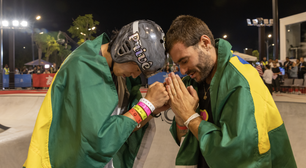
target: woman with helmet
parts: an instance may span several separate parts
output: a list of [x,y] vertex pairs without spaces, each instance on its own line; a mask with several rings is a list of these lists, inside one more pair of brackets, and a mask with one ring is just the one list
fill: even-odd
[[138,76],[142,73],[147,77],[153,75],[162,69],[166,61],[164,42],[164,34],[160,26],[150,20],[139,20],[125,26],[111,39],[104,33],[92,41],[87,41],[70,54],[56,74],[43,102],[37,118],[26,161],[24,167],[35,168],[47,167],[64,168],[107,167],[126,168],[136,166],[142,167],[146,158],[154,136],[155,128],[154,120],[149,120],[154,116],[170,107],[165,105],[169,98],[168,94],[163,84],[156,82],[150,86],[145,98],[141,98],[141,94],[139,90],[141,82]]

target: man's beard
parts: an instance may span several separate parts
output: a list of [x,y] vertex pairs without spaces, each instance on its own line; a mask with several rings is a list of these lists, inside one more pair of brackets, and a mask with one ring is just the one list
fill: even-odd
[[200,79],[198,82],[195,78],[196,82],[200,83],[204,81],[211,73],[214,66],[214,62],[210,57],[209,55],[205,55],[203,51],[198,48],[197,47],[198,57],[199,62],[196,66],[196,68],[192,69],[187,72],[187,74],[198,72],[198,74],[200,75]]

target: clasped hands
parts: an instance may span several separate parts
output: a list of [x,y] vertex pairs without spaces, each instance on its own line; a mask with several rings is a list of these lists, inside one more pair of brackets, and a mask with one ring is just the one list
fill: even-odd
[[191,85],[186,88],[180,77],[171,72],[167,78],[165,83],[156,82],[151,85],[148,89],[147,94],[145,98],[149,100],[155,107],[157,109],[152,113],[157,114],[171,107],[173,112],[175,113],[176,118],[184,122],[192,115],[194,114],[196,109],[198,105],[199,99],[196,91]]

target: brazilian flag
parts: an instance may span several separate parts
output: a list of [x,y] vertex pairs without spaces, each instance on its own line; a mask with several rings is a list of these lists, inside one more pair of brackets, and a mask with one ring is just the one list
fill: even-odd
[[[23,166],[26,168],[79,168],[104,167],[113,157],[114,167],[132,167],[144,134],[146,130],[147,125],[132,134],[133,130],[137,126],[136,122],[129,118],[121,115],[111,115],[118,104],[118,95],[106,59],[99,54],[100,49],[102,44],[108,43],[109,40],[106,34],[102,34],[93,41],[87,41],[84,43],[68,56],[55,76],[40,109],[32,136],[27,159]],[[140,89],[140,78],[132,79],[126,78],[127,87],[130,92],[129,103],[129,108],[136,104],[141,97]]]

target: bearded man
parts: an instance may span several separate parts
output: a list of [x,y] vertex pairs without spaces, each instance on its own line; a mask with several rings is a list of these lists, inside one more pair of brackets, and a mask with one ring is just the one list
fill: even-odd
[[175,118],[170,130],[180,149],[177,155],[176,162],[176,167],[197,168],[253,168],[257,167],[266,168],[278,168],[282,167],[291,168],[297,167],[294,158],[287,133],[281,116],[269,91],[255,68],[247,62],[239,57],[231,54],[231,45],[226,41],[222,39],[214,39],[213,35],[206,24],[200,19],[190,16],[179,16],[173,22],[166,35],[166,50],[170,55],[173,61],[180,66],[181,73],[190,75],[182,80],[177,76],[172,73],[166,80],[168,93],[170,98],[170,106],[175,114]]

